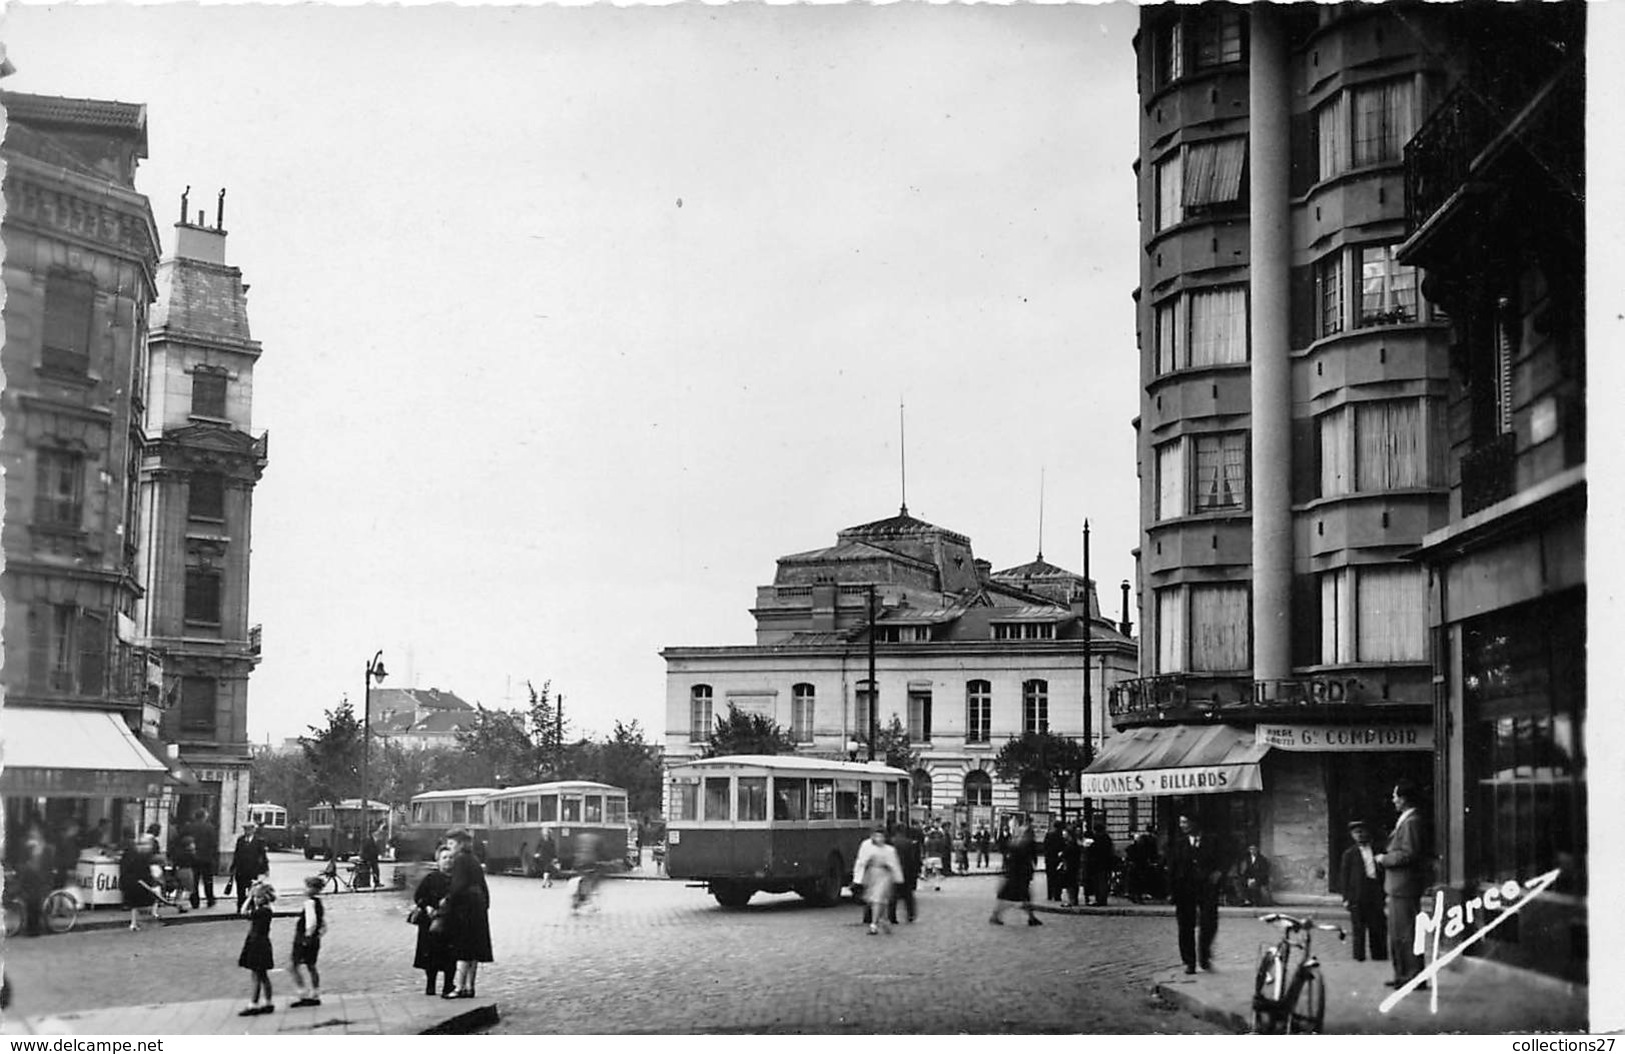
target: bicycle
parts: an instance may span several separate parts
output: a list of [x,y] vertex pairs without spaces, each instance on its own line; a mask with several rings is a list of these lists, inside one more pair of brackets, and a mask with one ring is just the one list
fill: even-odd
[[[54,934],[68,933],[77,923],[82,901],[78,885],[71,882],[46,894],[42,907],[42,916],[48,930]],[[26,907],[21,896],[7,890],[3,903],[4,932],[7,937],[14,936],[22,930],[27,916]]]
[[1318,960],[1312,953],[1312,935],[1315,930],[1335,931],[1341,941],[1347,938],[1341,926],[1317,922],[1313,916],[1298,917],[1280,913],[1270,913],[1259,917],[1261,921],[1281,926],[1282,934],[1276,945],[1262,950],[1257,968],[1253,1001],[1253,1029],[1255,1033],[1273,1033],[1281,1029],[1290,1034],[1319,1033],[1323,1025],[1325,1008],[1325,987]]

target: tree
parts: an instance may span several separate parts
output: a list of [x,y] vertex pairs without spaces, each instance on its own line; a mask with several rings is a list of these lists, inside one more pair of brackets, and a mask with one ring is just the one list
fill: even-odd
[[302,818],[310,806],[317,803],[311,765],[304,751],[283,753],[261,750],[253,755],[250,766],[250,784],[255,800],[278,804],[288,809],[292,819]]
[[659,813],[662,806],[663,772],[656,748],[647,742],[638,721],[634,719],[629,725],[616,720],[613,730],[602,745],[599,756],[600,780],[627,790],[629,812],[640,817]]
[[526,714],[516,711],[489,710],[477,704],[472,726],[456,732],[458,747],[472,760],[469,775],[476,777],[472,785],[514,785],[535,782],[538,774],[535,747],[526,729]]
[[[911,773],[920,767],[922,755],[914,746],[899,716],[893,712],[889,723],[878,728],[875,743],[875,760],[882,761],[887,765]],[[860,746],[858,758],[866,761],[868,754],[868,737],[865,731],[855,737]]]
[[326,727],[308,726],[311,735],[300,737],[301,750],[308,764],[312,801],[319,802],[359,797],[363,737],[361,724],[347,698],[335,708],[324,712],[327,722]]
[[551,680],[545,681],[540,691],[528,680],[529,704],[527,714],[529,734],[535,755],[537,772],[549,774],[553,779],[562,779],[565,761],[565,733],[566,725],[551,693]]
[[772,719],[764,715],[742,712],[731,703],[725,716],[717,716],[710,740],[705,749],[703,757],[745,754],[789,754],[795,752],[795,741]]
[[995,772],[1000,779],[1018,784],[1028,776],[1040,776],[1048,788],[1058,788],[1061,793],[1060,809],[1064,815],[1066,805],[1066,789],[1090,762],[1083,743],[1047,732],[1030,732],[1006,742],[994,759]]

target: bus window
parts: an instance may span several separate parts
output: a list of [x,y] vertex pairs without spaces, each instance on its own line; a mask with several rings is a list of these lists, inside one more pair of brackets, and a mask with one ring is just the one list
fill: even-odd
[[775,776],[774,781],[774,820],[803,820],[807,818],[807,780],[803,778],[788,778]]
[[743,821],[762,821],[767,819],[767,777],[746,777],[742,776],[738,778],[737,799],[737,819]]
[[672,788],[672,820],[698,820],[698,781],[691,782],[674,782]]
[[541,822],[554,822],[558,821],[559,799],[558,794],[546,794],[541,797]]
[[834,781],[830,779],[815,779],[810,780],[811,790],[809,820],[827,820],[834,818]]
[[530,797],[525,799],[524,803],[525,811],[525,822],[530,823],[540,823],[540,801],[539,797]]
[[707,777],[704,781],[704,813],[702,819],[706,821],[726,821],[730,819],[729,801],[730,777]]
[[603,799],[601,795],[590,795],[585,798],[585,808],[583,822],[599,824],[603,823]]
[[836,781],[835,797],[836,819],[845,820],[858,818],[859,782],[845,779]]
[[462,801],[455,801],[450,803],[451,807],[451,820],[455,823],[461,823],[466,822],[466,803]]
[[870,792],[868,799],[871,803],[871,812],[864,815],[877,820],[886,815],[885,802],[885,784],[873,781],[870,785]]
[[470,802],[468,805],[468,821],[473,824],[482,825],[486,822],[485,817],[486,807],[485,803],[480,803]]
[[612,796],[606,798],[606,822],[613,824],[625,823],[627,819],[627,803],[625,797]]
[[582,803],[580,796],[567,796],[562,799],[562,822],[580,822]]
[[858,818],[866,821],[874,819],[873,801],[871,793],[871,783],[867,781],[859,781],[857,793]]

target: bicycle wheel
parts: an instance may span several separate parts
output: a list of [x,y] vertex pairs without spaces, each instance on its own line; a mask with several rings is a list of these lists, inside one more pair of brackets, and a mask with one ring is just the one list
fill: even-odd
[[1280,1025],[1280,1007],[1285,988],[1285,971],[1275,948],[1265,948],[1261,954],[1256,973],[1253,1001],[1253,1032],[1261,1034],[1270,1034],[1276,1032]]
[[43,908],[46,924],[52,933],[60,934],[71,931],[77,923],[79,910],[74,898],[67,892],[59,890],[53,892],[47,897]]
[[24,916],[20,902],[9,898],[4,901],[3,908],[3,923],[5,936],[10,937],[14,936],[22,929]]
[[1311,1034],[1320,1032],[1323,1025],[1325,1005],[1324,983],[1318,968],[1308,967],[1301,975],[1292,1009],[1287,1018],[1287,1030],[1289,1034]]

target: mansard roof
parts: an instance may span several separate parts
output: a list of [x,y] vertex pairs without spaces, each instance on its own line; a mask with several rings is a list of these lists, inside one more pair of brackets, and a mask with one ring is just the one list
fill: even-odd
[[842,541],[864,539],[882,539],[926,535],[937,535],[966,546],[970,544],[968,537],[918,519],[908,514],[904,505],[898,515],[845,529],[838,532],[838,539]]
[[147,157],[147,118],[145,105],[104,100],[3,91],[0,96],[10,122],[78,132],[100,131],[119,133],[133,137],[137,143],[140,157]]

